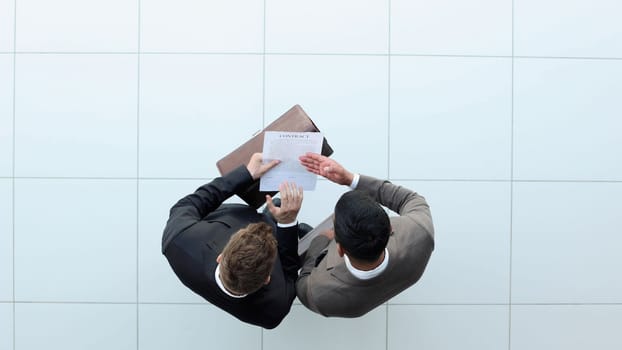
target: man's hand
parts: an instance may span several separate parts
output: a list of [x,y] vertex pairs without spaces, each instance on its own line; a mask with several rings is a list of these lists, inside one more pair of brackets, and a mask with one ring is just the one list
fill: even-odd
[[339,184],[348,186],[352,184],[353,178],[353,174],[348,171],[335,161],[325,156],[314,153],[307,153],[299,158],[301,163],[308,171],[326,178],[331,181]]
[[263,158],[262,157],[262,153],[254,153],[251,158],[247,166],[247,169],[251,175],[254,180],[259,178],[264,175],[267,171],[271,169],[281,162],[278,160],[272,160],[271,162],[264,164],[262,162]]
[[270,195],[266,195],[267,207],[278,223],[284,224],[288,224],[296,221],[297,215],[301,207],[303,198],[303,187],[297,187],[295,183],[289,183],[285,181],[279,187],[281,202],[281,206],[277,208],[274,204]]

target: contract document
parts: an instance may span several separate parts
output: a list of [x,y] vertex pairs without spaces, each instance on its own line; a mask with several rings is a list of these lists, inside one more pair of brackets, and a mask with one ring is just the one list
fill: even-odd
[[280,160],[280,164],[270,170],[260,178],[260,191],[264,192],[271,191],[278,191],[280,184],[284,181],[292,182],[306,190],[314,190],[316,185],[317,179],[316,175],[308,171],[300,164],[299,157],[308,152],[320,153],[322,149],[323,135],[318,132],[292,132],[266,131],[264,136],[263,153],[263,162],[267,163],[275,159]]

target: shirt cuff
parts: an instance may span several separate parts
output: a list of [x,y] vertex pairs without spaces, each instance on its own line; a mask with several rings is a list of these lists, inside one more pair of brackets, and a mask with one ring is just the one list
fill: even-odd
[[353,181],[352,182],[349,186],[352,190],[356,189],[356,188],[358,185],[360,178],[360,174],[356,173],[355,173],[353,177]]
[[279,223],[277,223],[277,226],[281,228],[287,228],[292,227],[298,224],[298,222],[296,219],[294,222],[285,224]]

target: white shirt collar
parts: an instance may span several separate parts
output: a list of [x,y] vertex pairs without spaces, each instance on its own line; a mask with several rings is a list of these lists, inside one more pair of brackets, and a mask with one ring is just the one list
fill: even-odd
[[347,255],[344,255],[345,264],[350,273],[351,273],[357,278],[363,280],[367,280],[375,277],[381,274],[387,268],[389,260],[389,253],[387,248],[385,248],[384,253],[384,259],[382,263],[378,266],[372,270],[364,271],[357,269],[353,267]]
[[219,274],[220,272],[220,265],[218,264],[215,270],[215,279],[218,286],[224,293],[233,298],[243,298],[247,296],[249,294],[239,295],[235,295],[229,292],[224,286],[221,279]]

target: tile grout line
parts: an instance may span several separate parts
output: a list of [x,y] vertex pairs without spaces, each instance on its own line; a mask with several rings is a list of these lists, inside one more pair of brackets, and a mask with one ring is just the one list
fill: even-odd
[[[391,181],[404,181],[427,182],[472,182],[479,183],[483,182],[502,183],[574,183],[583,183],[594,184],[598,183],[607,184],[621,184],[622,180],[559,180],[537,179],[525,179],[521,180],[511,179],[466,179],[454,178],[456,179],[444,178],[435,179],[429,178],[392,178]],[[108,180],[112,181],[123,180],[136,180],[136,177],[104,177],[82,176],[77,177],[67,176],[15,176],[14,179],[37,180]],[[138,180],[157,181],[202,181],[206,179],[214,179],[209,177],[196,178],[192,177],[139,177]],[[13,179],[13,176],[0,176],[0,179]],[[317,179],[320,181],[326,181],[328,180]]]
[[[325,53],[303,52],[203,52],[181,51],[177,52],[171,51],[149,51],[140,53],[144,55],[212,55],[216,56],[231,55],[258,55],[275,56],[371,56],[378,57],[387,56],[390,54],[384,53]],[[421,54],[413,53],[409,54],[397,53],[392,53],[391,56],[396,57],[435,57],[444,58],[483,58],[498,59],[502,58],[513,59],[545,59],[568,60],[593,60],[616,61],[621,61],[622,57],[558,56],[541,56],[519,55],[491,55],[443,54]],[[135,52],[127,51],[16,51],[14,52],[0,52],[0,54],[35,55],[65,55],[69,54],[82,55],[120,55],[124,54],[129,55],[135,54]]]
[[[267,0],[263,0],[263,33],[262,50],[263,48],[262,57],[262,118],[261,129],[263,130],[265,127],[266,101],[266,20],[267,4]],[[260,328],[260,349],[263,350],[264,348],[264,328]]]
[[387,128],[388,126],[387,133],[387,179],[391,179],[390,169],[391,153],[391,55],[392,57],[391,50],[391,0],[388,0],[388,41],[387,72]]
[[136,95],[137,99],[136,104],[136,163],[136,242],[136,323],[136,350],[140,349],[140,320],[139,287],[139,263],[140,259],[139,240],[140,225],[139,220],[140,196],[140,82],[141,56],[140,52],[141,48],[141,0],[137,0],[137,50],[136,54],[137,58],[137,87]]
[[514,24],[515,16],[515,1],[512,0],[511,4],[512,8],[512,13],[511,24],[512,28],[511,33],[512,56],[511,63],[511,107],[510,122],[511,126],[510,145],[510,200],[509,207],[510,211],[509,222],[509,272],[508,317],[508,350],[511,350],[512,330],[512,268],[513,236],[513,223],[514,209],[513,205],[514,185],[514,64],[515,44],[514,40],[515,22]]
[[[386,162],[387,170],[387,179],[391,178],[390,168],[391,156],[391,59],[391,16],[392,6],[391,0],[387,0],[388,31],[387,51],[388,54],[387,59],[387,164]],[[389,305],[387,301],[386,305],[385,322],[385,350],[389,350]]]
[[385,324],[386,324],[385,329],[385,350],[389,350],[389,309],[389,305],[390,304],[386,303]]
[[[17,304],[54,304],[77,305],[133,305],[138,304],[134,301],[125,302],[121,301],[61,301],[39,300],[21,300],[14,303]],[[568,306],[618,306],[622,307],[622,302],[532,302],[516,302],[511,304],[512,306],[549,306],[553,307]],[[387,306],[473,306],[506,306],[511,305],[508,303],[497,303],[493,302],[489,303],[483,302],[480,303],[476,302],[470,303],[466,302],[446,303],[413,303],[387,302]],[[141,305],[160,305],[201,306],[208,306],[216,308],[217,307],[209,303],[199,302],[181,302],[159,301],[150,301],[146,302],[137,302]],[[0,301],[0,304],[13,304],[13,301]],[[302,304],[294,304],[292,305],[302,307]]]
[[16,149],[16,67],[16,62],[17,18],[17,0],[14,0],[13,20],[14,18],[13,28],[13,97],[12,105],[13,109],[12,114],[13,119],[12,160],[12,177],[11,181],[12,191],[12,314],[13,330],[12,334],[13,350],[16,349],[16,292],[15,261],[15,242],[16,238],[15,229],[16,223],[15,225],[16,211],[15,207],[16,201],[15,181]]
[[263,0],[263,35],[262,50],[263,48],[262,57],[262,122],[261,126],[262,130],[265,126],[266,98],[266,18],[267,0]]

